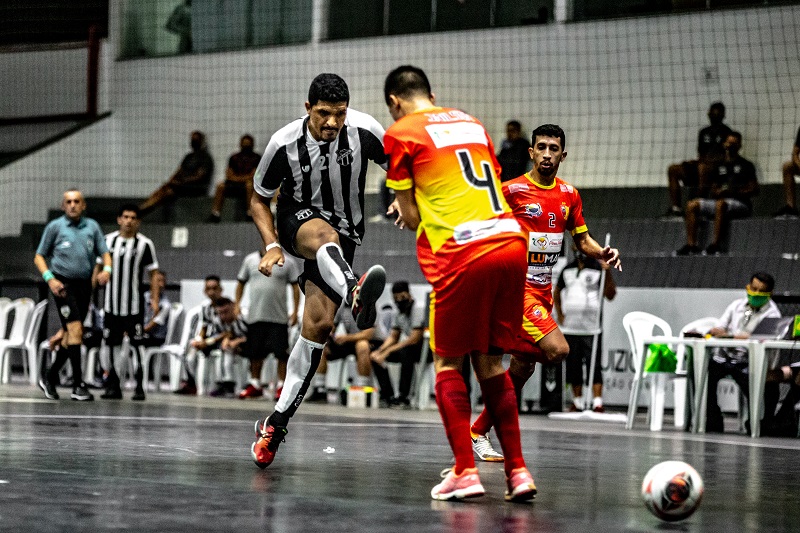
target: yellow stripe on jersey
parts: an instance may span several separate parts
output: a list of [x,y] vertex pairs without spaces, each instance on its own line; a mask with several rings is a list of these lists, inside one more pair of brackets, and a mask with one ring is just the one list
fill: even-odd
[[429,317],[428,327],[429,335],[429,345],[431,353],[436,354],[435,341],[435,301],[436,303],[435,291],[431,291],[430,294]]
[[410,190],[413,186],[413,180],[409,178],[399,180],[387,180],[386,184],[390,189],[397,190]]
[[586,225],[582,225],[582,226],[577,227],[571,231],[571,234],[574,235],[587,232],[588,230],[587,226]]

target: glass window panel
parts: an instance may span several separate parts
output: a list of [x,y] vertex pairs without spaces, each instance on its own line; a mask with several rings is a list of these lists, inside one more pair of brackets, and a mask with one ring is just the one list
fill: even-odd
[[436,31],[443,31],[486,28],[490,27],[490,0],[436,0]]
[[431,0],[389,0],[389,29],[388,33],[391,35],[398,34],[421,33],[431,31]]
[[379,36],[383,34],[384,0],[331,0],[329,8],[328,27],[328,39],[335,39],[360,38],[362,37]]

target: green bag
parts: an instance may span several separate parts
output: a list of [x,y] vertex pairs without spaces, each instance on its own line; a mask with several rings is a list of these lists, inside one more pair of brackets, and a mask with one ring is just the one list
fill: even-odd
[[664,344],[650,344],[648,350],[648,355],[645,362],[644,369],[645,373],[665,372],[674,373],[677,366],[677,358],[675,352],[670,349],[668,345]]

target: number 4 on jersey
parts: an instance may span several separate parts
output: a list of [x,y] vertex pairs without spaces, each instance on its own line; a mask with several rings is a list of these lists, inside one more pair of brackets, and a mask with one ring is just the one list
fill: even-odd
[[503,213],[503,209],[497,189],[493,171],[491,164],[485,160],[481,162],[483,174],[482,176],[477,175],[469,149],[460,149],[455,152],[459,160],[463,176],[469,185],[478,189],[486,189],[489,195],[493,211],[498,214]]

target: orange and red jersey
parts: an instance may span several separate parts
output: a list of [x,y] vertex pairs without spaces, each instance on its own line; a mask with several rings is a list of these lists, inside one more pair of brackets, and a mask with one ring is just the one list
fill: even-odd
[[541,292],[552,305],[552,270],[557,261],[562,247],[564,231],[569,231],[573,235],[588,231],[582,214],[582,202],[578,191],[571,185],[556,177],[552,185],[548,187],[537,184],[528,173],[503,183],[503,194],[528,239],[528,266],[526,290]]
[[500,247],[521,230],[502,194],[499,179],[500,168],[494,153],[494,145],[479,120],[463,112],[452,108],[431,107],[405,116],[390,127],[384,137],[384,148],[390,159],[386,186],[396,190],[407,190],[413,187],[421,221],[417,231],[417,256],[426,279],[432,284],[492,250]]

